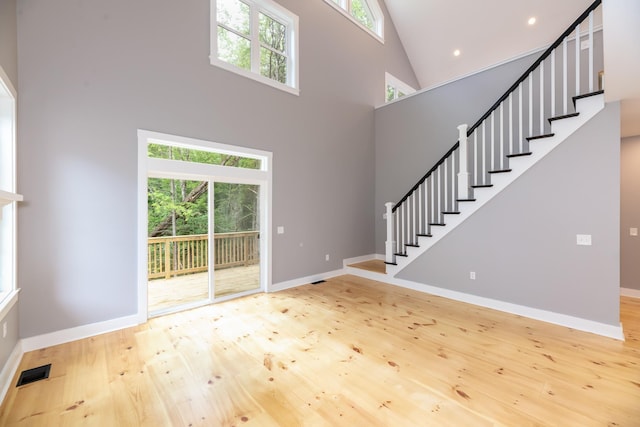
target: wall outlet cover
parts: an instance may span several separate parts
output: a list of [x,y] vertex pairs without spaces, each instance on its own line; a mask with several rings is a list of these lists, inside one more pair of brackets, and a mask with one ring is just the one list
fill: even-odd
[[585,235],[579,234],[577,235],[576,236],[576,244],[579,245],[588,246],[592,245],[592,242],[591,235]]

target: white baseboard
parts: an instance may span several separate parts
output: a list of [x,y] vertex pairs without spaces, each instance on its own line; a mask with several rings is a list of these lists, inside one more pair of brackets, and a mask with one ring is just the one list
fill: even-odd
[[22,359],[24,353],[22,348],[21,341],[18,341],[0,373],[0,403],[3,402],[7,392],[12,385],[12,381]]
[[300,286],[311,283],[316,281],[323,280],[345,274],[344,269],[341,269],[332,271],[304,277],[290,280],[271,285],[267,292],[276,292]]
[[558,313],[553,312],[492,299],[473,295],[392,277],[387,277],[386,282],[395,285],[443,297],[454,300],[472,304],[554,324],[619,340],[624,341],[624,336],[622,325],[616,326]]
[[23,352],[27,352],[89,337],[126,328],[140,324],[138,314],[76,327],[45,334],[22,339],[22,348]]
[[454,300],[501,311],[570,328],[624,341],[624,336],[622,325],[616,326],[602,323],[567,315],[529,307],[478,296],[410,281],[393,277],[389,275],[367,271],[360,269],[347,267],[344,272],[373,280],[375,280],[410,289]]
[[622,287],[620,290],[621,296],[631,297],[636,298],[640,298],[640,290],[637,289],[627,288]]

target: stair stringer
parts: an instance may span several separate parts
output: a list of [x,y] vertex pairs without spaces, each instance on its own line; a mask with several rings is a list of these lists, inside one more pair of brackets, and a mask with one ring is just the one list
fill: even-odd
[[458,214],[444,214],[446,227],[431,227],[431,237],[417,236],[417,246],[406,246],[406,256],[396,256],[396,265],[388,264],[386,270],[388,275],[394,277],[418,257],[433,247],[436,243],[477,211],[563,142],[604,108],[604,94],[600,93],[589,97],[576,99],[576,111],[580,115],[560,120],[556,120],[551,123],[551,132],[553,136],[535,140],[530,142],[531,155],[511,158],[509,160],[509,167],[511,171],[507,173],[493,174],[491,178],[492,187],[478,188],[473,189],[475,201],[459,203]]

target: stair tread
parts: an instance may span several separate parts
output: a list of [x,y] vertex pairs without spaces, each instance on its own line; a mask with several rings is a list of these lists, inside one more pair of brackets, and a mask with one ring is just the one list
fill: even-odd
[[457,199],[457,202],[474,202],[477,200],[475,199]]
[[446,224],[444,223],[431,223],[428,225],[433,226],[446,226]]
[[562,115],[554,117],[548,119],[549,123],[551,123],[554,121],[575,117],[579,116],[580,113],[578,112],[574,112],[576,113],[565,114],[567,115]]
[[412,244],[407,243],[406,245],[405,243],[405,246],[410,247],[414,247],[418,248],[421,247],[417,244],[410,243]]
[[449,214],[454,215],[458,215],[461,213],[458,211],[443,211],[442,214]]
[[510,172],[513,170],[511,169],[503,169],[499,170],[496,170],[488,171],[489,174],[506,173]]
[[395,253],[394,255],[398,256],[407,257],[409,256],[405,253]]
[[505,157],[509,158],[513,158],[517,157],[528,156],[534,154],[531,152],[525,152],[521,153],[518,153],[510,154]]
[[596,91],[579,95],[572,97],[574,105],[575,106],[577,100],[582,99],[593,96],[599,95],[604,93],[604,90],[598,90],[600,91]]
[[528,141],[530,141],[540,139],[547,138],[555,136],[555,134],[553,133],[548,133],[550,134],[545,134],[528,137],[524,138]]
[[398,264],[394,262],[390,262],[384,261],[384,264],[389,265],[396,265]]
[[493,184],[483,184],[481,185],[473,185],[470,187],[475,188],[486,188],[493,187]]
[[416,234],[417,236],[422,237],[432,237],[432,234]]

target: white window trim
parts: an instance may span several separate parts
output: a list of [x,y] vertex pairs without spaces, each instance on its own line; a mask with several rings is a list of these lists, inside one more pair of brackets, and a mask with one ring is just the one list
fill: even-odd
[[[256,7],[262,12],[286,24],[288,29],[287,46],[287,55],[289,62],[287,67],[288,73],[287,77],[288,83],[284,84],[277,81],[261,75],[259,70],[246,70],[219,59],[217,41],[218,41],[217,0],[210,0],[210,63],[215,66],[259,82],[295,95],[299,95],[299,20],[298,16],[276,3],[270,0],[241,0],[250,5],[252,12]],[[252,28],[252,33],[258,32]],[[254,60],[252,57],[252,69]]]
[[340,0],[340,4],[335,3],[333,0],[323,0],[329,5],[366,32],[379,42],[384,44],[384,15],[379,5],[377,0],[365,0],[375,18],[377,18],[376,23],[376,31],[373,31],[365,26],[351,15],[348,9],[350,0]]
[[[263,196],[260,200],[260,222],[261,226],[260,237],[260,280],[263,291],[270,292],[272,284],[272,239],[271,235],[272,225],[272,174],[273,154],[270,152],[242,147],[138,129],[138,251],[137,255],[138,275],[138,321],[143,324],[148,318],[147,244],[148,214],[147,183],[149,177],[158,177],[186,179],[209,179],[214,175],[216,181],[261,185]],[[153,143],[178,147],[211,151],[243,157],[261,159],[261,169],[249,169],[154,158],[148,158],[148,145]]]
[[412,94],[416,92],[416,90],[407,84],[403,82],[391,74],[385,71],[385,77],[384,98],[386,103],[390,103],[402,98],[397,97],[390,101],[386,101],[387,89],[388,85],[394,87],[396,91],[400,91],[404,93],[405,97]]
[[[5,275],[4,279],[11,283],[10,288],[4,293],[0,302],[0,320],[5,317],[18,300],[19,289],[17,285],[17,206],[15,202],[24,200],[22,195],[16,193],[17,166],[16,161],[16,134],[17,112],[16,105],[17,93],[10,80],[2,67],[0,65],[0,96],[3,104],[0,112],[0,116],[5,126],[7,123],[10,128],[2,130],[4,136],[10,139],[9,144],[0,146],[0,151],[4,159],[10,159],[13,166],[9,170],[1,167],[2,179],[6,185],[5,189],[0,188],[0,227],[6,228],[4,236],[9,235],[10,242],[0,242],[2,245],[6,244],[10,247],[11,255],[8,259],[4,257],[0,261],[7,263],[2,270]],[[9,212],[2,221],[3,211],[6,205]]]

